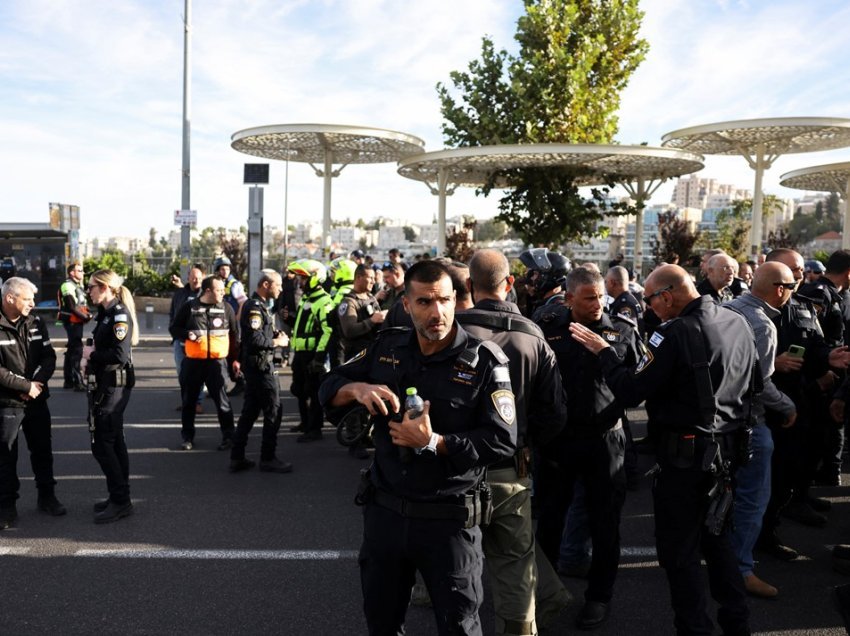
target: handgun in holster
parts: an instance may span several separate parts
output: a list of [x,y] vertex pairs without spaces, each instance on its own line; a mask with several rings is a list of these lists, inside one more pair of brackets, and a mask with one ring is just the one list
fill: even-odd
[[354,498],[355,505],[360,506],[365,506],[373,500],[375,491],[375,487],[371,480],[371,472],[370,468],[365,468],[360,470],[360,478],[358,484],[357,492]]

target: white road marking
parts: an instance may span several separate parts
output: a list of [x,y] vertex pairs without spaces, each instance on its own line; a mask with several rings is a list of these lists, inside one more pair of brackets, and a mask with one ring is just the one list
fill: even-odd
[[31,548],[27,547],[6,547],[0,546],[0,556],[20,556],[25,555],[29,552]]
[[353,550],[344,551],[334,550],[185,550],[163,549],[80,549],[75,552],[73,556],[82,557],[142,559],[181,559],[204,560],[228,560],[232,559],[247,560],[293,560],[297,561],[310,560],[349,560],[357,558],[358,552]]

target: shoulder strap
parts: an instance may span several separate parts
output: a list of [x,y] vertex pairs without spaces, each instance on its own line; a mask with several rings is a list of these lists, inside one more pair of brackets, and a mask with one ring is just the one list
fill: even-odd
[[544,340],[543,332],[535,323],[515,318],[510,315],[492,312],[484,313],[476,313],[465,312],[458,313],[454,316],[461,325],[473,325],[496,329],[502,331],[519,332],[534,336]]
[[679,316],[688,334],[688,350],[692,368],[695,374],[698,402],[703,424],[709,431],[713,431],[717,411],[707,354],[702,330],[697,320],[689,316]]

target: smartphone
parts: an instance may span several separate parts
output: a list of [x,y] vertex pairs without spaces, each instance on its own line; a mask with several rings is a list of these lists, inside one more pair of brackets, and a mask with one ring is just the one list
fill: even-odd
[[787,352],[790,357],[799,358],[803,358],[805,353],[805,347],[797,345],[790,345]]

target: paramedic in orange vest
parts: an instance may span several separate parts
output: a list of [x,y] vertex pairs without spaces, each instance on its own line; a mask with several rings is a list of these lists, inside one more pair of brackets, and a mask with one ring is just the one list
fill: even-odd
[[182,405],[182,450],[193,450],[195,434],[195,407],[202,387],[205,383],[216,406],[222,437],[218,450],[225,450],[231,448],[234,429],[234,417],[226,390],[225,379],[227,375],[228,359],[233,360],[234,370],[238,372],[238,363],[235,359],[238,348],[238,325],[232,308],[224,300],[224,283],[219,277],[211,276],[202,280],[200,296],[194,300],[184,303],[177,312],[169,330],[174,339],[185,341],[185,358],[181,364]]

